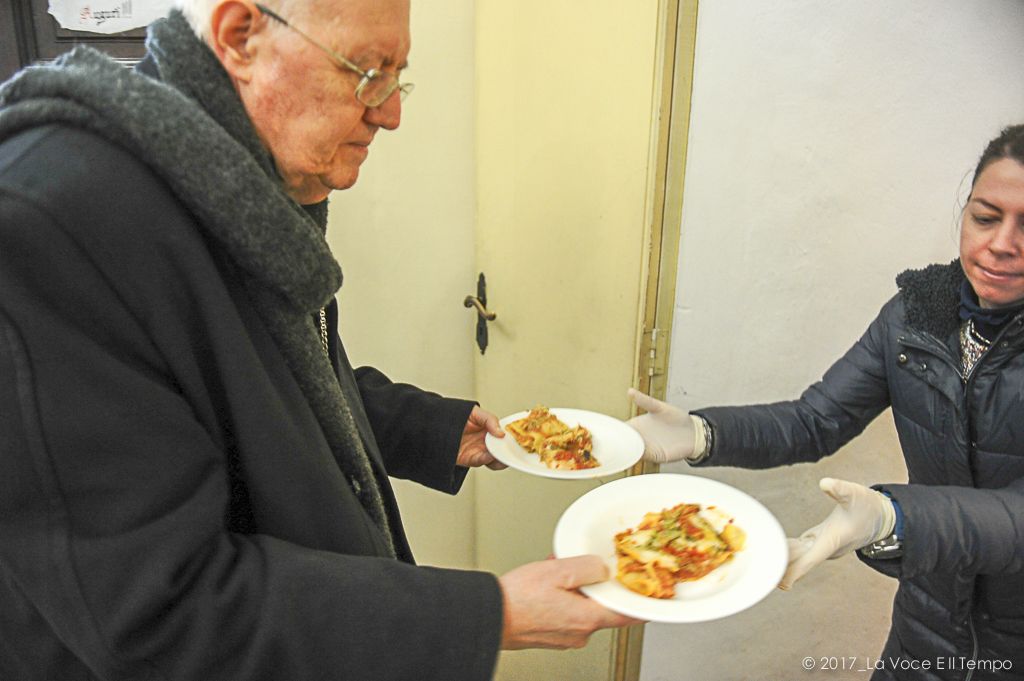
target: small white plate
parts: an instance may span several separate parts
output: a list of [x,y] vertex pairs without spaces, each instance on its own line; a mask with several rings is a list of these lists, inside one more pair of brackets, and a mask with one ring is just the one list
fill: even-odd
[[[527,451],[520,446],[508,431],[503,439],[487,434],[485,440],[488,450],[500,461],[510,467],[527,473],[544,477],[567,479],[581,479],[607,476],[626,470],[640,459],[644,450],[644,443],[641,436],[631,427],[622,421],[600,413],[578,409],[560,408],[550,408],[549,411],[570,427],[580,425],[588,429],[592,435],[593,455],[601,465],[593,468],[577,470],[558,470],[549,468],[540,459],[539,455]],[[503,429],[507,424],[527,416],[530,411],[523,411],[502,418],[499,422]]]
[[[677,623],[709,621],[732,615],[755,604],[776,588],[787,566],[788,548],[785,534],[777,520],[762,504],[743,492],[721,482],[695,476],[671,474],[648,474],[628,477],[609,482],[580,497],[561,516],[554,533],[554,555],[559,558],[593,553],[605,558],[612,576],[608,581],[581,587],[583,593],[611,610],[646,621]],[[659,511],[682,503],[693,503],[714,507],[731,518],[746,534],[745,546],[728,562],[699,580],[677,583],[673,599],[660,599],[643,596],[628,589],[615,579],[616,567],[614,535],[639,524],[646,513]]]

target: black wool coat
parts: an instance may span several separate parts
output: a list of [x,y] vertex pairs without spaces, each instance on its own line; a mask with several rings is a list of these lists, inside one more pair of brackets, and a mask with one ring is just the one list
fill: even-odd
[[345,479],[308,404],[230,264],[197,227],[195,220],[150,168],[118,146],[79,129],[51,125],[22,132],[0,144],[0,680],[133,679],[302,681],[312,679],[479,681],[491,677],[501,633],[502,597],[496,578],[488,573],[416,567],[400,527],[388,476],[407,478],[454,494],[466,473],[454,464],[461,433],[472,405],[392,382],[375,369],[351,370],[336,332],[336,305],[330,307],[332,359],[339,380],[355,383],[365,411],[353,410],[392,521],[399,561],[389,557],[386,542]]
[[1024,679],[1024,312],[1010,322],[967,377],[961,375],[958,330],[959,291],[964,278],[959,262],[902,273],[897,279],[901,291],[886,304],[861,339],[797,400],[764,405],[696,410],[712,425],[715,444],[707,464],[762,468],[816,460],[835,452],[890,405],[909,474],[909,485],[884,484],[905,513],[904,555],[896,560],[861,560],[900,581],[893,608],[892,627],[874,679],[952,680],[957,679]]

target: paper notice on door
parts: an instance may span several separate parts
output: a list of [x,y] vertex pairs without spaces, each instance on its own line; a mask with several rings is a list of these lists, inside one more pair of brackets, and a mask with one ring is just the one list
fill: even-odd
[[153,21],[167,15],[173,5],[174,0],[49,0],[49,12],[63,29],[104,34],[111,34],[144,27]]

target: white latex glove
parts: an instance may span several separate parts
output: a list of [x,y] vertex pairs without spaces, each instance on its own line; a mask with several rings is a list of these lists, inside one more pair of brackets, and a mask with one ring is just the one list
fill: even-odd
[[[676,461],[693,456],[697,445],[697,435],[694,420],[689,414],[669,404],[630,388],[628,394],[635,404],[646,412],[627,421],[643,438],[645,445],[644,459],[659,464]],[[702,444],[705,438],[699,437]]]
[[789,565],[778,587],[786,590],[815,567],[826,560],[839,557],[890,535],[895,525],[895,512],[891,499],[877,491],[856,483],[824,477],[819,483],[820,489],[839,504],[823,522],[807,530],[797,539],[789,539]]

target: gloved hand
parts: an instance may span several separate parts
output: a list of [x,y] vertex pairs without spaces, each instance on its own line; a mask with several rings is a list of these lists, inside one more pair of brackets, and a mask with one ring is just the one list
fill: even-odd
[[823,522],[807,530],[797,539],[789,539],[789,565],[778,587],[786,590],[815,567],[826,560],[839,557],[890,535],[895,525],[895,512],[891,499],[877,491],[856,483],[824,477],[819,483],[819,488],[839,504]]
[[631,419],[626,423],[640,433],[645,443],[644,459],[658,464],[676,461],[693,456],[696,447],[694,419],[687,413],[669,404],[630,388],[627,393],[636,405],[647,412]]

